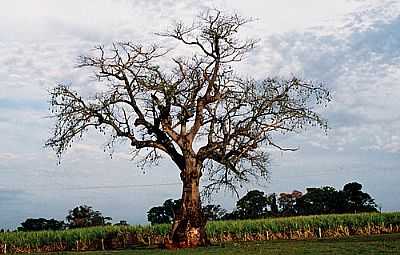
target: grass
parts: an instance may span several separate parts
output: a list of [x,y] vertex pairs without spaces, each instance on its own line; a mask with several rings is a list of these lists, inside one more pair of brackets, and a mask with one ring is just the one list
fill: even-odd
[[275,233],[301,230],[306,229],[316,229],[320,228],[324,230],[334,229],[343,226],[355,229],[365,227],[369,225],[381,226],[400,225],[400,212],[395,212],[393,213],[371,213],[349,214],[332,214],[328,215],[306,216],[275,218],[252,220],[228,221],[220,221],[210,222],[207,227],[208,236],[217,236],[223,233],[248,234],[261,233],[268,231]]
[[[265,237],[266,232],[269,236],[269,239],[292,239],[292,233],[295,239],[307,239],[306,234],[314,237],[318,237],[318,232],[322,233],[322,237],[329,237],[345,236],[355,234],[375,234],[395,232],[399,232],[400,220],[400,212],[395,212],[391,213],[373,213],[306,216],[252,220],[222,221],[209,222],[207,225],[207,236],[216,244],[233,241],[246,240],[266,240],[258,237]],[[138,225],[134,226],[113,226],[97,227],[59,231],[23,232],[0,233],[0,246],[6,243],[10,253],[19,250],[19,252],[32,252],[46,246],[55,246],[48,251],[63,250],[74,250],[77,246],[82,247],[91,247],[91,249],[99,249],[99,240],[116,240],[120,245],[113,248],[125,247],[129,237],[135,237],[138,243],[145,246],[150,246],[158,243],[169,233],[170,225],[157,225],[153,226],[147,225],[142,226]]]
[[116,251],[94,252],[83,252],[79,253],[69,252],[59,253],[57,254],[76,255],[152,255],[168,254],[181,255],[196,255],[215,254],[238,255],[273,255],[289,255],[294,254],[298,255],[307,254],[330,254],[351,255],[355,254],[359,255],[395,254],[400,254],[400,234],[392,234],[372,236],[361,236],[338,239],[328,239],[301,241],[283,240],[257,242],[249,242],[231,243],[221,246],[213,246],[205,248],[177,250],[178,251],[171,251],[156,249],[140,249]]

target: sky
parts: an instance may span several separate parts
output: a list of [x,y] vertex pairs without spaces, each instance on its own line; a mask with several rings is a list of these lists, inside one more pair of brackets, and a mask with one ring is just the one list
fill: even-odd
[[[177,167],[165,159],[157,166],[143,170],[130,160],[129,147],[120,147],[111,159],[103,150],[106,140],[94,133],[73,146],[62,159],[60,166],[54,152],[43,147],[54,124],[48,109],[48,90],[61,82],[89,90],[86,85],[90,82],[90,72],[76,68],[78,56],[90,53],[95,45],[109,45],[115,41],[130,41],[150,44],[154,42],[170,44],[153,33],[165,31],[174,21],[181,20],[190,23],[195,16],[209,7],[257,19],[245,28],[243,36],[259,39],[258,47],[238,67],[243,74],[260,79],[271,76],[285,77],[292,75],[323,82],[332,91],[333,102],[320,113],[329,120],[328,135],[319,130],[309,129],[301,133],[279,138],[282,144],[300,148],[295,152],[284,152],[271,151],[271,172],[269,182],[243,187],[241,194],[256,187],[267,193],[297,190],[304,191],[306,187],[319,187],[328,185],[340,189],[348,182],[356,181],[363,184],[363,190],[371,194],[384,211],[400,211],[400,110],[400,0],[338,0],[332,1],[310,0],[255,0],[249,1],[217,0],[213,1],[175,0],[107,0],[89,1],[15,0],[0,2],[0,126],[0,228],[15,228],[28,217],[65,219],[68,211],[78,205],[87,204],[118,221],[125,220],[132,224],[146,223],[146,211],[169,198],[179,198],[181,189]],[[211,202],[221,204],[228,209],[232,209],[237,198],[229,192],[219,192]]]

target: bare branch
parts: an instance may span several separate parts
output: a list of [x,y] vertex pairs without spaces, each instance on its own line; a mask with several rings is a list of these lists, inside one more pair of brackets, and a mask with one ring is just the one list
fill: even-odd
[[[92,69],[98,82],[106,85],[107,89],[101,93],[95,92],[90,97],[84,98],[67,86],[60,85],[50,92],[56,125],[52,136],[45,145],[52,147],[60,155],[76,140],[92,128],[111,137],[111,147],[116,139],[127,139],[137,153],[142,149],[150,149],[144,161],[155,161],[160,157],[159,151],[166,152],[179,167],[182,180],[201,178],[203,172],[209,176],[209,189],[225,185],[233,190],[240,183],[259,177],[267,178],[269,170],[268,166],[269,158],[264,148],[273,147],[283,151],[294,151],[296,148],[287,148],[276,141],[276,135],[298,132],[309,126],[316,126],[326,130],[327,123],[316,110],[319,105],[323,106],[330,101],[329,91],[322,84],[294,77],[290,79],[266,78],[260,81],[238,77],[231,66],[232,62],[241,61],[246,54],[255,47],[256,40],[241,40],[239,36],[240,28],[252,21],[236,14],[226,15],[217,10],[209,10],[198,17],[198,21],[189,26],[181,22],[175,24],[174,28],[159,35],[175,40],[185,46],[193,49],[193,55],[173,58],[168,66],[164,60],[170,52],[155,45],[145,46],[128,42],[113,44],[110,49],[100,46],[96,47],[94,54],[81,57],[78,67]],[[198,144],[203,145],[196,151]]]

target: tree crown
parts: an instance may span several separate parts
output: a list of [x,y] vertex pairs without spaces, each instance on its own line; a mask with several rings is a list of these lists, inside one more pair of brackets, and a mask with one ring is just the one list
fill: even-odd
[[[112,149],[116,141],[123,139],[131,144],[134,156],[146,148],[143,164],[154,162],[164,154],[169,156],[183,173],[186,169],[188,160],[194,160],[207,171],[209,184],[205,188],[210,191],[224,186],[235,190],[238,183],[249,181],[253,177],[267,177],[269,158],[264,146],[270,146],[283,150],[294,150],[280,145],[274,140],[274,135],[291,132],[296,132],[307,126],[318,126],[326,130],[327,123],[313,108],[318,104],[324,104],[330,101],[329,92],[322,84],[293,77],[289,79],[267,78],[260,80],[240,77],[233,69],[233,63],[240,61],[256,44],[256,40],[240,40],[239,35],[240,28],[251,20],[235,15],[225,15],[216,10],[211,10],[202,15],[191,27],[181,23],[176,23],[173,29],[160,35],[177,41],[194,52],[191,56],[171,58],[168,65],[164,64],[169,52],[155,45],[145,46],[128,42],[114,43],[109,51],[103,46],[96,47],[97,54],[81,57],[79,67],[87,67],[93,69],[97,80],[107,88],[88,97],[83,97],[68,85],[60,84],[50,92],[52,109],[56,122],[53,134],[46,144],[54,149],[59,156],[68,148],[73,141],[82,137],[89,129],[94,128],[110,137],[108,145]],[[199,170],[196,176],[201,176],[203,171]]]

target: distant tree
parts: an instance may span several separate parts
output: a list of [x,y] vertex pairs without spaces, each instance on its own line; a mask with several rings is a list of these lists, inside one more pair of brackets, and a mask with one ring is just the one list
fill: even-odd
[[61,230],[65,228],[65,224],[64,221],[59,221],[54,219],[36,218],[28,218],[28,219],[21,223],[21,227],[18,228],[19,231],[33,231],[52,230]]
[[152,207],[147,213],[147,219],[152,225],[157,224],[167,224],[171,223],[171,219],[169,215],[167,215],[165,208],[162,206],[155,206],[157,207]]
[[[278,207],[277,199],[275,193],[268,195],[264,195],[264,192],[257,190],[253,190],[248,192],[248,193],[238,200],[236,204],[236,208],[231,212],[226,212],[221,218],[225,220],[248,219],[253,219],[271,216],[279,216],[280,213]],[[267,210],[269,206],[270,210]]]
[[339,213],[370,212],[377,211],[377,206],[370,195],[361,191],[362,185],[358,183],[355,182],[349,183],[344,186],[343,190],[337,191],[335,188],[327,186],[319,188],[307,188],[307,193],[297,200],[295,207],[298,214],[304,215],[319,214]]
[[95,211],[91,206],[83,205],[81,206],[75,207],[75,208],[69,211],[69,213],[66,218],[68,223],[69,228],[79,228],[83,227],[100,226],[107,225],[111,224],[108,221],[112,220],[112,218],[103,216],[101,212],[99,211]]
[[253,219],[260,218],[266,215],[267,211],[268,211],[267,206],[268,208],[268,198],[264,196],[264,192],[257,190],[253,190],[251,191],[250,191],[244,196],[240,199],[238,201],[236,204],[237,211],[240,216],[238,217],[245,219]]
[[173,200],[174,199],[169,199],[164,202],[162,206],[157,206],[152,208],[147,212],[147,216],[148,220],[152,224],[164,224],[168,223],[168,224],[172,222],[181,205],[181,199]]
[[297,199],[295,207],[298,214],[305,215],[327,214],[332,213],[341,213],[345,212],[346,204],[346,200],[341,191],[338,191],[332,187],[326,186],[321,188],[307,188],[306,194],[301,197]]
[[282,215],[287,216],[297,215],[296,204],[298,199],[303,196],[302,192],[295,190],[291,192],[293,193],[281,193],[278,199],[280,210]]
[[169,55],[168,51],[153,45],[148,47],[130,42],[114,43],[109,50],[101,46],[87,56],[82,57],[79,66],[91,69],[103,90],[89,89],[90,95],[82,94],[68,84],[60,84],[52,90],[50,102],[56,123],[52,135],[45,144],[54,149],[60,157],[73,142],[79,140],[90,130],[97,130],[109,138],[108,148],[112,148],[121,141],[127,141],[136,155],[144,155],[144,163],[152,163],[165,155],[175,163],[182,182],[182,203],[171,230],[169,243],[175,247],[205,245],[207,241],[205,229],[206,219],[202,213],[199,185],[203,176],[207,177],[206,191],[214,192],[225,186],[234,191],[242,184],[250,182],[256,178],[268,178],[269,153],[264,148],[269,146],[282,150],[295,150],[283,147],[274,139],[276,134],[285,134],[297,132],[310,125],[326,129],[327,125],[316,105],[324,105],[330,101],[329,91],[321,83],[297,78],[282,79],[267,77],[260,79],[239,76],[242,71],[233,69],[255,46],[256,40],[241,39],[239,32],[250,20],[236,14],[226,15],[217,10],[210,10],[188,25],[178,21],[168,32],[160,34],[191,51],[183,56]]
[[175,217],[177,213],[178,213],[182,203],[182,199],[178,199],[172,200],[173,199],[169,199],[165,201],[163,205],[168,215],[170,216],[172,222]]
[[[168,199],[160,206],[153,207],[147,212],[147,216],[148,220],[152,224],[167,224],[172,223],[176,213],[178,212],[181,205],[181,199],[174,200],[172,199]],[[209,220],[216,220],[221,219],[226,212],[220,205],[207,205],[203,207],[203,212],[204,216]]]
[[209,220],[222,220],[227,211],[224,209],[219,205],[216,205],[210,204],[203,207],[203,213],[205,217]]
[[376,212],[378,207],[377,205],[369,194],[362,191],[361,192],[362,186],[363,185],[356,182],[352,182],[345,185],[344,184],[343,192],[346,198],[347,202],[347,208],[348,212]]

